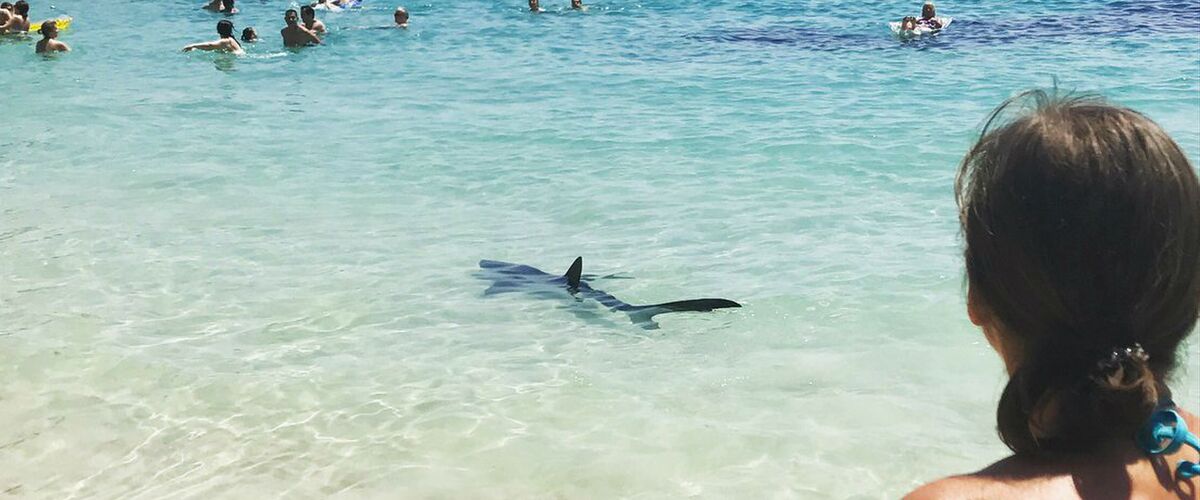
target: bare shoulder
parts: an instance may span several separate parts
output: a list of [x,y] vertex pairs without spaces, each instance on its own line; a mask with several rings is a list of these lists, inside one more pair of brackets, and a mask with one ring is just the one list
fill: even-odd
[[928,484],[914,491],[906,498],[918,500],[941,499],[1041,498],[1061,499],[1066,498],[1078,498],[1070,473],[1060,465],[1010,456],[974,473],[948,477]]
[[905,496],[905,500],[980,499],[1009,497],[1013,492],[1002,483],[994,480],[973,475],[962,475],[944,478],[924,485]]

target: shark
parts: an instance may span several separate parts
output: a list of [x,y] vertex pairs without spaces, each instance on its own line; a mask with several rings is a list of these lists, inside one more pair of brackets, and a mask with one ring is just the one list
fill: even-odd
[[492,283],[484,292],[485,296],[514,292],[523,292],[544,298],[594,300],[611,311],[626,313],[632,322],[647,329],[654,329],[659,326],[652,320],[656,315],[674,312],[709,312],[718,309],[743,307],[733,300],[717,298],[706,298],[677,301],[646,305],[629,304],[604,291],[592,287],[585,279],[593,276],[582,274],[583,258],[577,256],[564,275],[554,275],[527,265],[490,260],[480,260],[479,265],[481,271],[477,276]]

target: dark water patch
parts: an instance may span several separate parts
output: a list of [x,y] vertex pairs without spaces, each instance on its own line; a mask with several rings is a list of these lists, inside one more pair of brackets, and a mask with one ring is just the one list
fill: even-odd
[[1200,35],[1200,3],[1193,0],[1170,0],[1141,2],[1125,0],[1106,4],[1095,11],[1076,15],[1027,17],[1023,18],[983,18],[955,17],[952,25],[939,35],[919,37],[902,40],[893,35],[887,25],[888,20],[837,27],[817,26],[778,26],[719,28],[686,35],[688,39],[704,42],[794,46],[803,50],[822,51],[867,51],[900,48],[930,49],[935,48],[955,48],[1012,43],[1026,40],[1039,41],[1073,41],[1079,39],[1097,39],[1120,40],[1158,35]]

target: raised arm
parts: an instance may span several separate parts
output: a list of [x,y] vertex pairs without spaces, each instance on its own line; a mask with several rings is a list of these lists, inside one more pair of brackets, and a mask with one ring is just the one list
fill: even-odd
[[8,19],[8,21],[0,25],[0,33],[10,33],[24,31],[22,28],[25,27],[18,16],[13,16]]
[[302,30],[306,35],[311,43],[322,44],[322,42],[315,32],[301,27]]
[[182,49],[185,52],[196,50],[211,51],[225,50],[234,51],[235,49],[224,39],[219,40],[194,44],[186,46]]
[[195,50],[200,50],[209,51],[216,50],[221,48],[219,41],[210,42],[198,43],[185,46],[181,51],[187,52]]

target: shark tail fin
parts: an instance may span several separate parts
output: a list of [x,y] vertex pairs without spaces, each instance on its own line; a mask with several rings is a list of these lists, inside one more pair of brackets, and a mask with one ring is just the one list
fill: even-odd
[[582,269],[583,261],[581,256],[575,259],[575,260],[569,268],[564,276],[567,279],[568,287],[573,290],[577,289],[580,284],[582,276]]
[[636,306],[626,311],[634,323],[644,323],[652,321],[653,317],[659,314],[674,312],[708,312],[718,309],[743,307],[738,303],[730,300],[706,298],[671,302],[644,306]]

